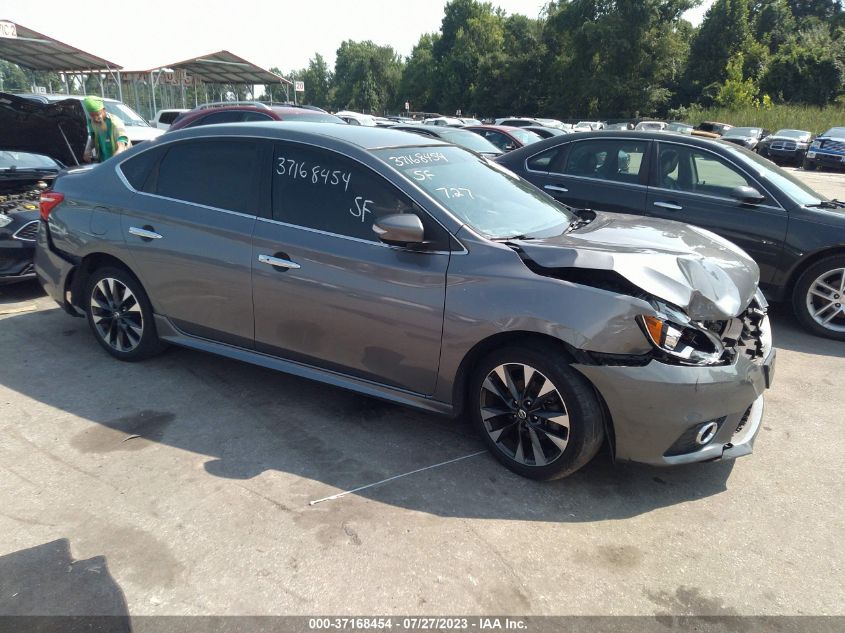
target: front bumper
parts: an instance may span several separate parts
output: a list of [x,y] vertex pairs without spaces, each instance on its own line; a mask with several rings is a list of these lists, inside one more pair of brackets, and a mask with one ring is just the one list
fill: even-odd
[[803,149],[794,149],[790,150],[786,149],[779,149],[767,148],[767,152],[770,158],[775,158],[783,160],[797,161],[801,161],[804,159],[807,150]]
[[0,239],[0,283],[17,281],[34,278],[33,265],[34,243],[28,240],[20,240],[9,237]]
[[[755,362],[743,356],[732,365],[709,367],[690,367],[670,365],[654,361],[643,367],[577,365],[573,366],[590,380],[605,400],[613,423],[617,459],[664,466],[732,458],[750,454],[761,423],[764,408],[763,394],[771,381],[775,353],[772,349],[764,362]],[[713,420],[719,424],[712,440],[702,446],[694,444],[678,452],[678,443],[684,436],[695,437],[694,429]]]
[[816,150],[809,150],[807,153],[807,159],[812,160],[816,163],[823,166],[840,168],[845,167],[845,154],[832,153]]

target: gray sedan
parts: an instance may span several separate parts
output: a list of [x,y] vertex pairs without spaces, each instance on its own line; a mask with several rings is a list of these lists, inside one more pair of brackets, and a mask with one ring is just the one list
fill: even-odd
[[744,252],[709,232],[672,222],[598,213],[577,215],[501,167],[460,147],[402,132],[334,124],[228,124],[175,132],[100,165],[65,173],[43,197],[35,269],[44,288],[68,313],[86,317],[96,340],[112,357],[129,362],[149,358],[171,343],[252,363],[438,413],[470,416],[493,455],[517,473],[538,479],[562,477],[585,465],[606,441],[617,458],[667,466],[749,454],[763,414],[763,394],[771,380],[774,358],[765,301],[757,288],[758,268]]

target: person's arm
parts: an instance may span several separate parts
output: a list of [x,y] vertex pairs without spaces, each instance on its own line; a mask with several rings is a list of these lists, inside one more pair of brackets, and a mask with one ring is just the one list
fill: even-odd
[[87,140],[85,149],[83,155],[83,161],[86,163],[91,163],[93,160],[93,140],[90,135]]
[[123,122],[118,117],[113,117],[112,121],[115,126],[114,136],[116,141],[114,151],[114,155],[120,154],[128,149],[131,145],[131,143],[126,132]]

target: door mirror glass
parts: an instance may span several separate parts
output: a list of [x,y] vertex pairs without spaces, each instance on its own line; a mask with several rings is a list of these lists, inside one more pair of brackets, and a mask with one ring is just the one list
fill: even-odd
[[731,197],[747,204],[756,204],[760,203],[765,199],[763,195],[758,192],[755,188],[747,186],[737,186],[731,190]]
[[372,229],[381,241],[388,244],[402,246],[423,244],[424,238],[424,228],[422,222],[418,216],[408,213],[402,214],[392,214],[384,216],[374,222]]

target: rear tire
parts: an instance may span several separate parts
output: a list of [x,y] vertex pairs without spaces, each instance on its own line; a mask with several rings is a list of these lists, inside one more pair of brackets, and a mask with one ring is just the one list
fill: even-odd
[[474,425],[488,448],[499,461],[515,473],[537,480],[551,480],[568,476],[589,462],[599,450],[604,438],[602,409],[592,385],[560,356],[534,346],[526,347],[508,347],[490,354],[477,365],[470,380],[469,409]]
[[167,346],[159,339],[156,332],[152,307],[141,285],[133,275],[123,268],[108,266],[94,270],[87,280],[84,298],[84,307],[89,325],[98,343],[112,356],[122,361],[139,361],[160,354]]
[[816,262],[803,272],[796,283],[793,292],[793,307],[797,318],[804,327],[815,335],[845,342],[845,255],[835,255]]

